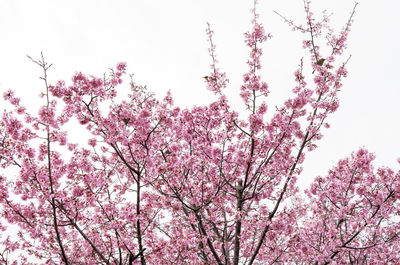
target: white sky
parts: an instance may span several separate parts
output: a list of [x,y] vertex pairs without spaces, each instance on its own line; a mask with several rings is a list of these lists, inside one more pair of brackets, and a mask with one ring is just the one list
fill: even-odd
[[[135,80],[141,84],[145,84],[161,98],[168,90],[172,91],[176,104],[183,107],[204,104],[212,101],[212,93],[206,90],[202,77],[208,73],[210,61],[205,31],[207,20],[214,30],[220,68],[227,72],[230,83],[227,94],[238,93],[243,73],[247,70],[245,62],[249,52],[243,41],[243,33],[249,29],[251,0],[168,0],[112,0],[38,0],[32,1],[0,0],[0,94],[11,87],[23,98],[23,102],[32,106],[38,103],[37,95],[42,91],[43,86],[39,79],[40,69],[26,58],[27,54],[37,59],[42,50],[48,61],[54,64],[50,72],[51,84],[60,79],[68,81],[77,70],[87,74],[100,75],[121,61],[128,62],[128,72],[135,73]],[[330,117],[331,128],[325,132],[317,150],[308,155],[304,167],[303,177],[299,180],[302,185],[308,184],[317,175],[324,174],[339,159],[360,147],[364,146],[377,155],[377,164],[383,164],[397,167],[396,159],[400,156],[400,120],[399,113],[400,87],[399,83],[400,37],[399,2],[395,0],[360,0],[346,55],[353,55],[348,65],[349,75],[340,94],[341,106],[337,112]],[[301,22],[304,17],[301,0],[259,0],[260,19],[267,31],[272,33],[273,39],[264,45],[263,67],[262,74],[270,87],[271,95],[268,101],[271,110],[285,99],[293,86],[293,74],[302,56],[300,33],[293,32],[272,10]],[[354,3],[348,0],[314,0],[315,11],[326,9],[334,13],[332,23],[339,28],[345,23]],[[241,100],[233,99],[234,108],[240,109]]]

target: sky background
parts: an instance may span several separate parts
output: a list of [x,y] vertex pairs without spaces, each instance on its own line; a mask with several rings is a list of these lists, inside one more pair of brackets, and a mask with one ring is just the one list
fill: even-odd
[[[226,72],[230,82],[226,91],[235,109],[241,110],[242,104],[237,95],[239,91],[243,74],[247,69],[246,62],[249,52],[244,43],[243,33],[250,29],[252,0],[169,0],[125,0],[104,1],[100,0],[37,0],[33,1],[0,0],[0,93],[12,88],[32,110],[41,102],[37,96],[44,88],[38,77],[41,73],[39,68],[27,59],[26,54],[38,59],[42,50],[47,61],[53,63],[49,78],[52,84],[61,79],[69,82],[76,71],[99,76],[121,61],[128,62],[128,73],[135,73],[134,79],[137,83],[145,85],[161,99],[170,89],[175,99],[175,104],[182,107],[207,104],[214,99],[212,93],[206,90],[203,76],[208,75],[210,62],[206,33],[206,22],[210,22],[215,33],[214,37],[220,69]],[[325,131],[318,149],[307,155],[302,176],[299,180],[301,186],[305,187],[318,175],[324,175],[339,159],[364,146],[377,155],[376,165],[387,165],[398,169],[397,159],[400,155],[400,103],[399,67],[400,57],[399,17],[400,3],[394,0],[360,0],[345,55],[353,55],[348,65],[349,74],[339,95],[341,106],[328,120],[332,127]],[[303,0],[259,0],[260,21],[274,37],[264,45],[262,76],[269,85],[271,93],[268,99],[269,109],[280,106],[289,95],[294,83],[293,74],[302,56],[308,59],[308,55],[301,49],[302,34],[292,31],[273,10],[304,25]],[[354,5],[350,0],[314,0],[312,7],[317,15],[324,9],[333,14],[331,21],[335,29],[340,29],[345,23]]]

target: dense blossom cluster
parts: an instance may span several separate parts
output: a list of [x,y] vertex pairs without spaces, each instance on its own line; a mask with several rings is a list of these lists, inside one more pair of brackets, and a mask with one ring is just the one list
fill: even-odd
[[[215,93],[215,101],[207,105],[182,110],[174,106],[170,93],[162,100],[158,100],[144,87],[131,82],[129,95],[122,100],[116,94],[126,70],[126,64],[121,63],[107,76],[99,78],[76,73],[70,85],[61,80],[53,86],[47,82],[48,65],[43,58],[33,61],[42,68],[45,91],[42,96],[44,103],[37,115],[28,113],[12,90],[4,93],[4,99],[10,103],[12,110],[4,112],[0,124],[0,229],[7,235],[13,229],[18,231],[15,236],[0,236],[0,264],[9,264],[275,264],[400,264],[399,245],[400,175],[389,168],[374,169],[371,164],[374,156],[363,149],[342,160],[324,177],[318,177],[302,197],[296,184],[306,153],[316,148],[324,127],[328,128],[327,117],[339,107],[337,94],[347,73],[344,63],[337,63],[344,50],[354,11],[344,29],[336,35],[329,26],[327,16],[318,22],[305,1],[306,26],[297,25],[286,19],[289,24],[305,36],[304,49],[310,56],[311,69],[307,74],[302,60],[294,75],[293,95],[278,109],[267,108],[268,86],[261,78],[261,44],[272,37],[265,32],[254,6],[251,32],[245,33],[245,43],[250,48],[249,69],[244,75],[240,94],[247,109],[245,119],[232,109],[224,93],[228,83],[227,75],[218,69],[211,29],[208,24],[207,33],[210,43],[211,73],[205,77],[208,89]],[[68,137],[66,126],[75,120],[90,134],[85,145],[72,142]],[[330,53],[324,54],[319,47],[327,42]]]

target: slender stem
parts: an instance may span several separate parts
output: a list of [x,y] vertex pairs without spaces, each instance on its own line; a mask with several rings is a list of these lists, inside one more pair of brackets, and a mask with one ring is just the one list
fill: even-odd
[[144,252],[142,235],[140,219],[140,199],[141,201],[140,192],[140,175],[138,175],[137,178],[137,194],[136,213],[138,217],[139,215],[139,217],[136,223],[138,240],[139,250],[140,259],[141,265],[145,265],[146,264],[145,259],[143,252]]
[[[51,152],[50,127],[50,126],[47,120],[46,127],[46,132],[47,152],[48,174],[49,181],[50,185],[51,200],[52,212],[53,222],[56,235],[57,242],[59,246],[61,253],[61,257],[64,263],[68,265],[69,263],[65,251],[61,238],[58,225],[57,214],[56,205],[55,207],[54,186],[52,173]],[[37,61],[28,56],[29,59],[38,65],[43,69],[43,77],[40,78],[45,82],[46,92],[46,108],[47,112],[49,111],[50,103],[49,90],[49,86],[47,80],[47,70],[52,66],[46,63],[44,59],[43,53],[41,53],[41,60]]]

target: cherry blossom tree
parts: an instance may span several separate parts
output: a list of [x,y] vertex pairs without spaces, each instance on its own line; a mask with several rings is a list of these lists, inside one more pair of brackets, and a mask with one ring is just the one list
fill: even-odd
[[[270,109],[266,102],[270,88],[260,75],[262,51],[261,45],[271,38],[259,21],[255,2],[251,30],[245,34],[245,43],[249,48],[248,71],[244,74],[240,94],[246,109],[242,119],[230,105],[225,95],[229,79],[217,66],[216,49],[210,24],[206,31],[210,45],[211,71],[205,78],[207,88],[215,94],[214,101],[208,105],[182,110],[174,105],[171,94],[159,101],[145,86],[136,84],[131,74],[129,95],[121,99],[117,92],[126,72],[126,64],[121,63],[101,78],[76,73],[70,85],[62,80],[53,85],[49,83],[48,73],[51,66],[43,58],[31,60],[43,70],[44,91],[41,95],[42,105],[37,115],[28,112],[12,90],[5,92],[4,97],[12,108],[3,113],[0,123],[0,217],[0,229],[17,231],[14,236],[3,236],[0,246],[0,261],[5,264],[299,264],[347,263],[352,264],[397,264],[400,258],[398,254],[399,174],[388,168],[372,169],[373,155],[362,149],[338,164],[326,177],[318,177],[303,197],[296,184],[306,153],[315,149],[324,129],[329,127],[326,118],[340,106],[337,95],[347,74],[346,65],[348,58],[342,58],[355,9],[341,31],[335,32],[330,26],[328,16],[324,15],[319,21],[310,9],[310,1],[304,1],[305,24],[301,25],[282,17],[293,29],[304,35],[303,48],[310,55],[308,60],[301,59],[293,77],[296,84],[291,95],[280,108]],[[77,121],[89,136],[86,144],[72,142],[68,137],[68,126]]]
[[399,240],[399,190],[400,173],[384,167],[379,168],[375,171],[371,164],[375,156],[364,149],[360,149],[349,158],[341,160],[324,178],[318,177],[307,192],[311,200],[306,213],[302,219],[300,227],[307,227],[307,229],[298,229],[297,239],[299,240],[296,244],[297,256],[302,262],[311,263],[327,264],[332,261],[343,264],[399,264],[400,256],[398,252]]

